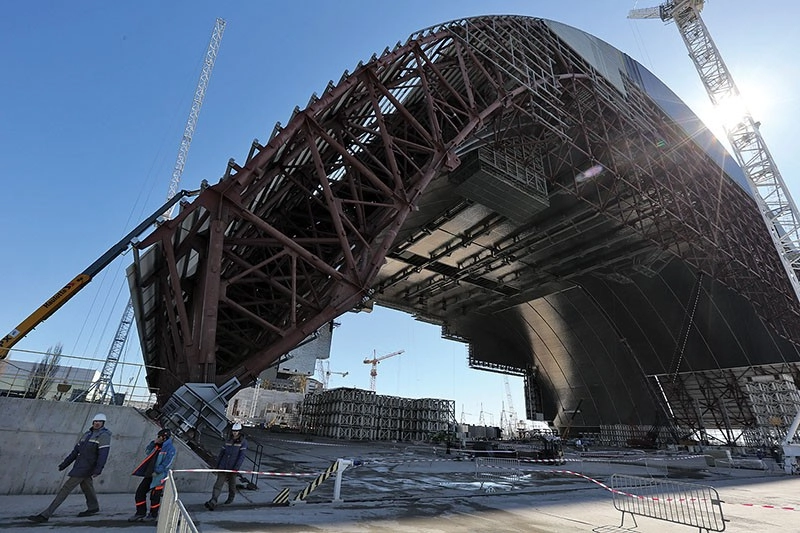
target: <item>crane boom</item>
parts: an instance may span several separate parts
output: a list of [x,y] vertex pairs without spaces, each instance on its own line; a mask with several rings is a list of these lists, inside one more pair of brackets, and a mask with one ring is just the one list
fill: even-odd
[[[759,130],[759,124],[739,101],[740,93],[711,36],[700,15],[706,0],[672,0],[657,7],[661,21],[675,23],[711,101],[716,106],[736,104],[740,107],[736,120],[731,124],[722,124],[738,164],[744,172],[797,299],[800,302],[800,219],[796,206]],[[782,442],[786,459],[783,466],[789,471],[793,464],[800,464],[800,444],[796,443],[795,435],[800,424],[800,409]],[[652,18],[647,9],[641,10],[630,11],[629,18]]]
[[[204,62],[194,95],[191,108],[183,134],[168,190],[167,199],[175,194],[178,189],[185,165],[207,88],[214,66],[225,28],[226,23],[225,19],[217,18],[212,33],[204,58]],[[171,210],[164,216],[171,219]]]
[[26,318],[14,329],[0,340],[0,360],[5,359],[11,348],[33,329],[48,318],[81,290],[101,271],[115,259],[127,250],[132,240],[141,234],[161,217],[163,213],[184,197],[197,194],[199,191],[182,191],[170,199],[109,249],[95,261],[57,292]]
[[373,351],[373,357],[364,359],[364,364],[371,364],[372,366],[370,372],[371,379],[370,380],[370,387],[371,391],[375,391],[376,389],[377,365],[379,362],[394,356],[404,353],[403,349],[387,354],[381,356],[377,356],[375,351]]

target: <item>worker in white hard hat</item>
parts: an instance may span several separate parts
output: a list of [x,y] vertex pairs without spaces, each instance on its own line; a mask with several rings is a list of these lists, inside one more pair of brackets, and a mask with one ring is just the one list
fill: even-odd
[[231,427],[229,435],[220,451],[217,459],[216,468],[221,471],[217,473],[217,479],[213,487],[211,499],[205,503],[205,507],[210,510],[214,510],[217,505],[217,500],[221,493],[223,485],[228,484],[228,497],[224,503],[231,504],[234,500],[236,493],[236,478],[245,458],[247,447],[247,441],[242,431],[242,427],[241,423],[235,422]]
[[105,426],[107,419],[105,414],[98,413],[93,416],[91,426],[80,438],[70,453],[58,466],[59,471],[65,470],[69,465],[74,463],[73,468],[69,471],[67,479],[49,506],[39,514],[28,516],[29,520],[37,523],[46,522],[74,489],[79,485],[84,494],[88,509],[77,513],[79,517],[89,516],[99,513],[99,504],[93,484],[93,479],[101,474],[109,455],[111,439],[111,433]]

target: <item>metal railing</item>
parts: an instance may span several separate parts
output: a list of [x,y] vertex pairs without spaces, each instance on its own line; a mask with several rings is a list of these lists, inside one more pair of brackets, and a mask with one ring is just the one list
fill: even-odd
[[723,503],[714,487],[685,483],[617,474],[613,474],[611,480],[611,489],[614,507],[623,513],[620,527],[624,527],[625,513],[630,514],[636,527],[636,515],[694,527],[700,530],[720,532],[725,531],[725,522],[722,510]]
[[145,382],[145,366],[140,363],[132,363],[119,361],[116,373],[111,382],[114,393],[103,398],[103,392],[92,386],[98,383],[105,359],[62,354],[55,357],[49,357],[45,354],[20,350],[13,350],[13,359],[0,360],[0,396],[8,397],[33,398],[53,401],[102,403],[129,406],[146,409],[153,405],[155,397]]
[[495,485],[506,486],[509,482],[511,490],[519,483],[521,475],[521,461],[517,458],[483,457],[475,457],[476,478],[480,483],[480,489],[492,492],[497,489]]
[[200,533],[179,498],[172,471],[170,469],[164,487],[164,491],[157,524],[157,533]]

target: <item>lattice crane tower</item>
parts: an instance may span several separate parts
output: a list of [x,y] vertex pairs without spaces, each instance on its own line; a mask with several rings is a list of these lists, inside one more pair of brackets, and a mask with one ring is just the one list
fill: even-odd
[[506,399],[508,403],[508,429],[510,429],[510,435],[514,436],[516,431],[517,421],[517,415],[514,407],[508,376],[504,376],[504,384],[506,396]]
[[[168,190],[167,199],[171,199],[177,192],[187,158],[199,115],[224,32],[226,21],[217,17],[204,58],[203,66],[195,92],[190,112],[183,134]],[[116,368],[125,345],[134,319],[132,300],[129,299],[121,319],[99,378],[87,392],[86,397],[94,389],[99,396],[100,403],[104,403],[107,396],[114,393],[112,381]],[[174,205],[162,215],[167,219],[171,218]]]
[[628,17],[633,19],[648,18],[659,18],[666,23],[674,21],[713,104],[718,107],[729,107],[739,115],[732,123],[722,124],[738,164],[744,172],[787,273],[796,296],[800,302],[800,283],[797,278],[800,271],[800,218],[795,204],[788,190],[759,130],[760,123],[755,121],[743,104],[737,87],[700,15],[704,5],[704,0],[685,0],[664,3],[657,7],[631,10]]
[[[712,38],[700,15],[704,6],[705,0],[680,0],[667,2],[655,7],[631,10],[627,18],[638,19],[658,18],[667,23],[674,22],[713,104],[718,107],[729,107],[736,112],[735,120],[723,126],[737,162],[744,172],[787,274],[796,297],[800,302],[800,283],[797,276],[800,271],[800,216],[793,200],[759,130],[760,123],[755,121],[741,100],[739,91]],[[783,442],[786,457],[785,468],[791,468],[790,463],[797,463],[800,456],[800,444],[795,444],[794,436],[800,424],[799,410]]]
[[364,364],[371,364],[370,377],[370,390],[375,392],[376,388],[377,366],[379,362],[394,356],[404,353],[404,350],[400,350],[381,356],[377,356],[375,351],[373,351],[373,357],[364,359]]

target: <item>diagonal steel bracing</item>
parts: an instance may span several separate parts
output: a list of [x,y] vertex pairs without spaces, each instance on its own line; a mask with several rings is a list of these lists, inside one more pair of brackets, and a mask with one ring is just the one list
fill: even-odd
[[[789,338],[799,315],[773,250],[763,245],[765,231],[751,199],[628,78],[621,89],[608,81],[537,18],[485,17],[452,22],[420,32],[333,82],[275,130],[267,145],[254,144],[244,165],[230,164],[228,174],[137,246],[145,251],[135,266],[140,305],[137,315],[146,361],[166,370],[152,370],[147,377],[163,402],[178,386],[191,381],[224,383],[234,376],[244,385],[328,321],[371,299],[444,322],[450,313],[491,312],[569,286],[579,276],[593,273],[622,275],[647,257],[676,256],[748,297],[773,328]],[[471,220],[475,201],[453,194],[447,178],[471,152],[484,148],[515,155],[521,168],[545,180],[548,207],[523,225],[497,213]],[[581,173],[592,166],[603,170],[594,180],[580,180]]]

